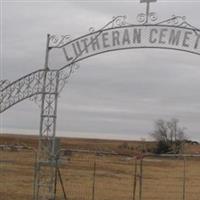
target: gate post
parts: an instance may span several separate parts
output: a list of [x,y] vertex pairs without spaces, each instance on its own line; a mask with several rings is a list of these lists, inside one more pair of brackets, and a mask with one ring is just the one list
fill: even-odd
[[48,33],[47,38],[46,54],[45,61],[45,69],[43,83],[42,97],[41,108],[40,123],[40,127],[39,140],[38,149],[35,172],[34,189],[33,200],[55,200],[55,188],[57,161],[57,154],[55,144],[56,123],[57,113],[58,87],[59,83],[59,71],[55,70],[49,71],[48,66],[49,46],[50,36]]

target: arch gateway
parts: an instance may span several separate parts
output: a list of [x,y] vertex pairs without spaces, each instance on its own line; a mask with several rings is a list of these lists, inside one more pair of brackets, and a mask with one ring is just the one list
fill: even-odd
[[[128,23],[126,16],[121,16],[115,17],[103,27],[96,31],[91,28],[89,33],[78,38],[72,40],[69,35],[58,36],[56,35],[47,35],[46,53],[44,69],[35,71],[13,82],[5,80],[0,80],[0,113],[2,113],[16,104],[28,98],[39,104],[41,108],[40,119],[39,142],[35,173],[33,200],[55,200],[56,171],[58,163],[58,159],[59,155],[57,151],[56,132],[56,120],[58,96],[64,86],[71,75],[78,67],[77,63],[92,56],[108,52],[129,49],[150,48],[165,49],[188,52],[200,56],[200,30],[187,22],[185,17],[179,16],[172,16],[171,18],[158,22],[156,14],[150,11],[150,4],[157,0],[140,0],[141,3],[146,3],[146,12],[142,13],[137,16],[137,24]],[[57,69],[49,69],[48,62],[51,55],[50,53],[55,51],[65,58],[65,64]]]

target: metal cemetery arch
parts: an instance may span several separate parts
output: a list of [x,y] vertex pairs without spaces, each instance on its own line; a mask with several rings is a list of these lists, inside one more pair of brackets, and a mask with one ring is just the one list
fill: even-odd
[[[193,54],[200,55],[200,29],[196,28],[188,23],[185,19],[185,17],[175,16],[161,22],[157,22],[156,13],[150,12],[149,7],[150,3],[157,0],[141,0],[141,3],[147,3],[146,14],[139,14],[137,18],[139,23],[133,24],[128,23],[125,16],[121,16],[115,17],[101,29],[97,31],[90,29],[90,33],[73,40],[67,35],[58,37],[54,35],[48,35],[47,40],[45,64],[44,69],[38,70],[27,75],[11,83],[8,81],[0,81],[0,113],[1,113],[25,99],[29,98],[37,103],[41,106],[40,121],[40,132],[34,188],[34,200],[55,200],[55,189],[57,160],[57,156],[55,140],[56,126],[57,105],[58,95],[71,75],[78,67],[77,62],[92,56],[107,52],[128,49],[148,48],[169,49],[188,52]],[[56,50],[61,52],[66,60],[66,64],[57,70],[53,70],[49,69],[48,62],[50,54],[49,53]]]

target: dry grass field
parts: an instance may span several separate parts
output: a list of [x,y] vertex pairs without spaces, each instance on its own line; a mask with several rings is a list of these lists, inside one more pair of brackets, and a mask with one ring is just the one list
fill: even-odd
[[[89,153],[75,153],[68,155],[62,155],[60,169],[66,192],[69,200],[92,200],[94,194],[94,200],[133,200],[133,192],[135,168],[135,161],[131,155],[123,156],[108,155]],[[147,157],[143,161],[142,197],[142,200],[183,200],[183,194],[184,186],[183,182],[184,176],[184,163],[182,158]],[[32,200],[34,169],[34,152],[27,149],[19,150],[0,150],[0,200]],[[186,158],[185,173],[185,200],[200,200],[200,158]],[[87,140],[64,139],[61,143],[63,147],[81,149],[88,148],[92,150],[97,148],[103,150],[112,151],[121,149],[120,145],[123,141]],[[11,144],[16,143],[36,147],[37,143],[34,137],[19,138],[15,139],[11,136],[8,137],[4,135],[0,137],[0,144],[4,143]],[[138,160],[136,186],[136,196],[135,200],[139,200],[140,172],[140,160]],[[58,182],[57,200],[63,199],[60,184]],[[140,148],[141,144],[135,142],[129,142],[129,146],[133,146],[132,150]],[[94,162],[96,164],[95,177],[94,174]],[[197,146],[194,151],[198,151]],[[93,194],[93,185],[95,186]]]

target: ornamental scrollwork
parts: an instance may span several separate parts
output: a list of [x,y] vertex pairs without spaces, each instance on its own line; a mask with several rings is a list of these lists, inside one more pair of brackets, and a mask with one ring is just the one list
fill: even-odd
[[39,70],[35,72],[34,72],[19,79],[9,84],[1,90],[0,97],[0,113],[6,110],[15,104],[27,98],[29,98],[36,94],[41,94],[42,92],[43,79],[44,75],[44,70]]
[[[23,77],[11,83],[7,81],[0,81],[1,85],[5,85],[7,82],[7,85],[1,89],[0,98],[0,113],[3,112],[14,105],[21,101],[25,99],[29,99],[35,102],[40,108],[42,97],[42,93],[44,93],[50,96],[55,94],[56,92],[60,93],[64,87],[71,75],[79,68],[79,64],[78,63],[74,63],[67,67],[62,69],[63,70],[49,70],[47,71],[43,70],[39,70]],[[46,76],[45,85],[44,84],[44,79]]]
[[159,25],[173,25],[178,27],[182,27],[183,25],[185,28],[184,24],[188,22],[186,22],[186,17],[184,16],[178,16],[172,15],[172,17],[166,20],[162,21],[156,24]]
[[137,22],[142,24],[146,23],[147,18],[149,19],[147,20],[151,20],[149,21],[154,22],[158,20],[157,14],[154,12],[150,12],[148,15],[148,17],[147,14],[143,13],[138,14],[137,17]]
[[1,91],[9,85],[11,83],[7,80],[0,80],[0,91]]
[[128,25],[129,25],[127,21],[127,16],[125,15],[123,16],[121,16],[113,17],[112,24],[112,28],[121,27]]
[[60,94],[66,84],[67,84],[70,77],[74,72],[75,74],[75,70],[76,72],[80,67],[79,63],[74,63],[68,66],[69,67],[63,68],[63,69],[59,71],[59,84],[58,93]]
[[144,23],[146,19],[146,15],[143,13],[141,13],[137,15],[137,21],[140,23]]
[[95,28],[94,27],[90,27],[89,29],[89,33],[91,33],[95,32]]
[[65,44],[71,41],[71,36],[69,35],[50,35],[49,47],[52,48],[57,48],[61,47]]
[[149,16],[151,21],[154,22],[158,20],[158,18],[157,13],[153,12],[151,12]]
[[[111,28],[123,27],[124,26],[130,25],[127,21],[127,16],[126,15],[122,16],[113,16],[112,20],[110,21],[104,26],[100,29],[97,31],[100,32],[105,29],[110,27]],[[90,27],[89,29],[89,33],[93,33],[95,32],[95,28],[94,27]]]
[[185,28],[189,28],[193,30],[194,31],[196,35],[200,35],[200,29],[196,28],[196,27],[191,25],[190,23],[186,21],[186,17],[184,16],[178,16],[172,15],[172,17],[166,20],[160,22],[155,25],[171,25],[177,27]]

